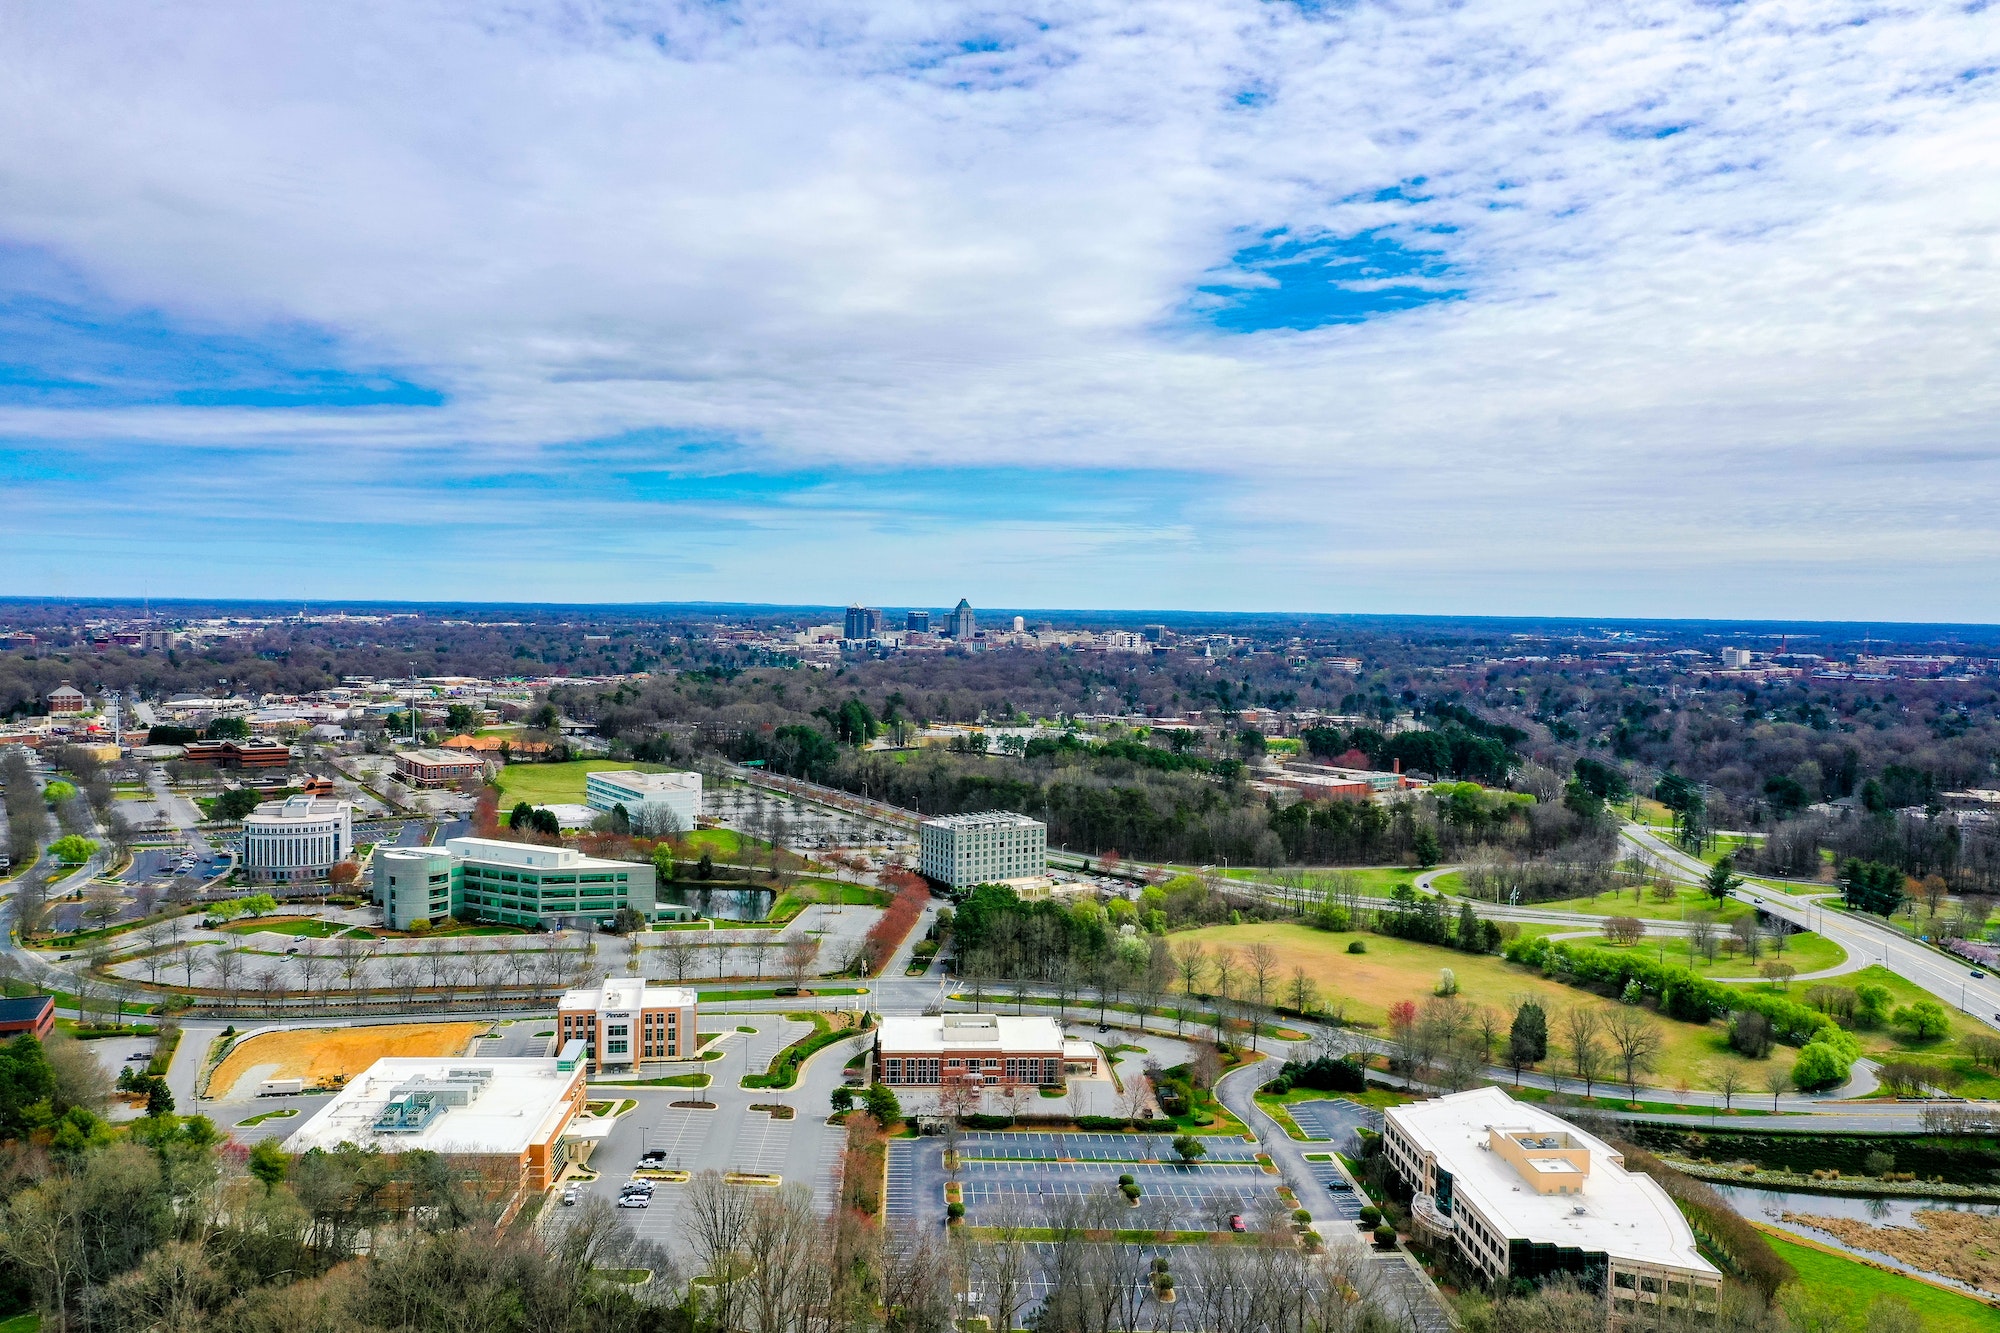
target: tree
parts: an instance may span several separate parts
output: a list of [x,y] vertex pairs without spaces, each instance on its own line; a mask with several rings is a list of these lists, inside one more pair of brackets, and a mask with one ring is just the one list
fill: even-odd
[[[1270,991],[1277,975],[1278,957],[1276,950],[1267,942],[1257,940],[1245,950],[1246,965],[1250,992],[1259,1011],[1267,1007]],[[1261,1014],[1253,1014],[1251,1024],[1252,1050],[1257,1051],[1257,1031],[1261,1021]]]
[[66,834],[50,844],[49,851],[60,862],[66,865],[79,865],[89,860],[99,849],[99,845],[95,840],[76,834]]
[[1762,975],[1781,989],[1788,990],[1790,982],[1797,972],[1797,968],[1790,964],[1777,961],[1769,961],[1761,964],[1759,970]]
[[782,967],[794,990],[802,989],[807,978],[810,974],[821,949],[821,941],[807,934],[794,934],[785,939],[781,957]]
[[1891,1017],[1891,1023],[1904,1030],[1913,1040],[1926,1041],[1939,1039],[1949,1032],[1949,1019],[1941,1005],[1934,1000],[1926,999],[1896,1009]]
[[1595,1080],[1602,1075],[1604,1051],[1600,1043],[1603,1022],[1602,1015],[1594,1008],[1578,1005],[1564,1011],[1560,1025],[1572,1073],[1585,1086],[1585,1097],[1591,1096]]
[[899,1123],[904,1116],[899,1101],[892,1089],[887,1084],[877,1083],[870,1086],[863,1096],[869,1113],[877,1123],[886,1129]]
[[1287,997],[1288,1004],[1292,1011],[1302,1016],[1309,1016],[1317,1006],[1317,984],[1303,966],[1295,966],[1288,986]]
[[1631,1097],[1637,1099],[1637,1076],[1651,1070],[1664,1041],[1662,1031],[1641,1009],[1622,1007],[1611,1011],[1604,1021],[1604,1029],[1612,1044],[1622,1067]]
[[[1173,947],[1173,957],[1185,997],[1191,1001],[1199,993],[1208,974],[1210,963],[1205,947],[1198,941],[1189,939]],[[1184,1011],[1177,1009],[1177,1035],[1181,1034]]]
[[1546,1016],[1542,1008],[1533,1001],[1526,1001],[1518,1008],[1510,1028],[1508,1047],[1508,1062],[1515,1075],[1517,1087],[1522,1069],[1539,1063],[1547,1057],[1548,1039]]
[[1205,1143],[1196,1136],[1184,1134],[1174,1138],[1172,1146],[1183,1165],[1192,1165],[1205,1155],[1207,1150]]
[[1743,886],[1745,881],[1733,873],[1733,857],[1725,856],[1719,859],[1706,878],[1705,887],[1709,895],[1715,899],[1718,905],[1728,900],[1732,893]]
[[1732,1061],[1723,1064],[1715,1080],[1715,1090],[1722,1095],[1724,1112],[1732,1109],[1733,1097],[1743,1090],[1746,1085],[1744,1071]]

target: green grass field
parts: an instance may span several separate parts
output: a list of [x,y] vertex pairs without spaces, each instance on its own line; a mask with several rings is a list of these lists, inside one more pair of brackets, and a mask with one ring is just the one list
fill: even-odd
[[494,783],[501,793],[500,807],[503,815],[521,800],[536,805],[585,803],[586,774],[592,771],[615,770],[634,770],[646,772],[670,771],[663,765],[603,760],[580,760],[553,764],[508,764],[495,776]]
[[[1636,894],[1631,888],[1609,891],[1590,897],[1556,900],[1532,905],[1549,910],[1606,916],[1629,916],[1648,921],[1663,920],[1680,921],[1693,912],[1708,911],[1720,922],[1727,923],[1752,911],[1752,905],[1732,899],[1717,907],[1713,898],[1697,889],[1683,888],[1668,902],[1657,901],[1649,887],[1642,887]],[[1440,877],[1437,887],[1444,888],[1444,880],[1455,876]],[[1462,887],[1451,891],[1463,892]]]
[[1925,1333],[1993,1333],[2000,1328],[2000,1312],[1977,1300],[1853,1258],[1802,1243],[1774,1231],[1763,1229],[1774,1250],[1798,1272],[1802,1284],[1819,1294],[1835,1293],[1859,1315],[1878,1297],[1887,1296],[1904,1302],[1921,1318]]
[[[1721,980],[1759,980],[1758,965],[1740,956],[1733,959],[1719,950],[1713,963],[1699,953],[1691,956],[1686,939],[1662,934],[1649,937],[1632,946],[1616,945],[1601,939],[1594,942],[1594,947],[1614,951],[1627,948],[1649,953],[1668,962],[1692,967],[1697,973]],[[1801,973],[1835,967],[1846,960],[1846,952],[1838,944],[1818,934],[1797,934],[1786,937],[1786,945],[1781,955],[1766,954],[1759,962],[1778,961],[1791,965]],[[1795,981],[1794,986],[1802,989],[1812,983]]]
[[[1510,1015],[1522,1000],[1533,998],[1551,1015],[1552,1028],[1559,1013],[1580,1004],[1606,1005],[1612,1002],[1587,991],[1565,985],[1491,955],[1473,955],[1389,937],[1349,932],[1322,932],[1303,925],[1263,923],[1253,925],[1212,927],[1173,936],[1175,942],[1200,939],[1211,951],[1226,943],[1240,955],[1247,946],[1262,940],[1277,951],[1280,987],[1300,966],[1317,983],[1323,1006],[1336,997],[1344,1001],[1346,1018],[1384,1026],[1389,1005],[1405,999],[1420,1003],[1433,994],[1442,968],[1452,968],[1465,1001]],[[1656,1017],[1665,1041],[1654,1073],[1640,1081],[1659,1087],[1707,1087],[1724,1064],[1738,1065],[1749,1088],[1759,1087],[1767,1069],[1789,1070],[1797,1054],[1793,1048],[1778,1046],[1768,1061],[1749,1061],[1728,1049],[1726,1029],[1719,1021],[1700,1026]],[[1346,952],[1350,940],[1363,940],[1368,952],[1355,956]],[[1545,1072],[1567,1073],[1559,1058],[1544,1067]]]

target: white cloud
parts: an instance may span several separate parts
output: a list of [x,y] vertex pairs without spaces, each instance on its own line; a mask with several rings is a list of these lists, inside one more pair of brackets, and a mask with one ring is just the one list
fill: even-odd
[[[223,328],[294,319],[340,331],[358,357],[448,388],[449,408],[372,414],[0,409],[6,438],[139,441],[179,451],[258,442],[283,459],[339,454],[370,476],[432,453],[446,471],[543,467],[552,446],[652,427],[743,440],[763,466],[986,464],[1182,468],[1226,477],[1211,519],[1235,540],[1122,577],[1127,598],[1166,604],[1184,587],[1234,601],[1344,609],[1355,596],[1446,605],[1476,569],[1522,609],[1581,609],[1644,571],[1682,571],[1673,606],[1897,614],[1895,583],[1843,609],[1858,577],[1924,579],[1927,614],[2000,615],[1991,582],[2000,315],[1994,248],[2000,216],[2000,28],[1973,6],[1799,1],[1300,5],[1243,0],[1008,9],[925,4],[517,5],[502,13],[423,5],[12,7],[0,20],[0,237],[56,250],[117,298]],[[1313,333],[1217,334],[1186,317],[1190,289],[1268,228],[1342,235],[1389,225],[1435,227],[1468,298]],[[1328,570],[1368,570],[1365,590]]]

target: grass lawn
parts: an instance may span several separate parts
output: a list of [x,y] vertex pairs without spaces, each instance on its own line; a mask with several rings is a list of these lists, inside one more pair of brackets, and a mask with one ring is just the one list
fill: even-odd
[[1837,1294],[1859,1314],[1879,1296],[1890,1296],[1907,1304],[1922,1320],[1926,1333],[1991,1333],[2000,1326],[2000,1314],[1980,1301],[1846,1255],[1805,1244],[1790,1236],[1761,1228],[1778,1255],[1791,1264],[1808,1290]]
[[[1739,956],[1733,959],[1719,950],[1713,963],[1699,953],[1691,957],[1685,939],[1659,934],[1632,946],[1616,945],[1601,939],[1591,942],[1593,947],[1614,951],[1628,948],[1648,952],[1658,959],[1664,944],[1664,961],[1692,967],[1697,973],[1720,980],[1758,980],[1758,964]],[[1781,955],[1766,954],[1760,961],[1780,961],[1795,967],[1801,973],[1833,967],[1845,961],[1847,953],[1836,943],[1818,934],[1802,933],[1786,937],[1786,947]],[[1795,987],[1805,988],[1810,982],[1794,982]]]
[[1534,903],[1533,907],[1549,910],[1607,916],[1629,916],[1644,920],[1683,920],[1689,914],[1699,911],[1711,912],[1718,922],[1726,923],[1755,910],[1748,904],[1733,898],[1718,908],[1712,897],[1697,889],[1681,888],[1671,901],[1656,902],[1650,887],[1641,886],[1637,894],[1631,889],[1609,890],[1594,896]]
[[327,938],[343,933],[346,927],[316,919],[261,919],[251,918],[219,927],[222,932],[234,934],[250,934],[262,931],[303,938]]
[[503,815],[521,800],[536,805],[569,803],[580,804],[585,802],[586,776],[591,771],[614,770],[633,770],[645,772],[664,772],[670,770],[663,765],[606,760],[580,760],[553,764],[507,764],[493,779],[501,794],[500,808]]
[[[1576,1005],[1612,1003],[1590,992],[1559,983],[1493,955],[1473,955],[1389,937],[1347,932],[1324,932],[1302,925],[1263,923],[1205,928],[1173,937],[1200,940],[1213,952],[1221,944],[1241,951],[1262,940],[1278,952],[1278,977],[1285,979],[1301,966],[1318,985],[1323,1006],[1336,998],[1344,1002],[1347,1019],[1384,1027],[1389,1004],[1406,999],[1420,1003],[1434,992],[1441,968],[1452,968],[1464,1000],[1511,1015],[1520,1001],[1533,998],[1550,1014],[1552,1027],[1557,1014]],[[1705,1086],[1725,1063],[1741,1065],[1748,1087],[1755,1088],[1773,1065],[1789,1071],[1797,1050],[1779,1045],[1768,1061],[1748,1061],[1728,1050],[1725,1027],[1719,1022],[1697,1025],[1657,1017],[1665,1041],[1654,1073],[1645,1081],[1672,1088],[1684,1080],[1692,1087]],[[1366,954],[1347,954],[1347,943],[1358,938],[1366,941]],[[1544,1072],[1562,1072],[1559,1062],[1550,1062]]]
[[769,844],[745,836],[736,830],[725,828],[705,828],[692,831],[680,841],[688,856],[698,858],[704,851],[719,859],[731,860],[740,856],[746,848],[764,848]]
[[39,1333],[41,1322],[39,1313],[31,1311],[0,1321],[0,1333]]
[[[1333,883],[1333,876],[1352,876],[1363,896],[1386,896],[1399,884],[1414,885],[1415,878],[1421,871],[1412,867],[1391,866],[1387,867],[1232,867],[1219,871],[1224,879],[1279,883],[1282,877],[1304,877],[1308,892],[1322,891]],[[1174,866],[1175,873],[1198,873],[1197,867]]]
[[[2000,1098],[2000,1078],[1974,1067],[1969,1060],[1954,1055],[1959,1039],[1973,1033],[1990,1030],[1949,1004],[1943,1004],[1951,1026],[1949,1036],[1928,1042],[1909,1040],[1892,1028],[1857,1030],[1854,1034],[1866,1055],[1879,1059],[1911,1059],[1951,1065],[1969,1076],[1957,1094],[1972,1098]],[[1922,999],[1937,998],[1879,964],[1829,980],[1827,984],[1852,988],[1863,983],[1882,985],[1892,993],[1891,1009]],[[1794,982],[1792,995],[1803,1003],[1803,993],[1809,986]]]

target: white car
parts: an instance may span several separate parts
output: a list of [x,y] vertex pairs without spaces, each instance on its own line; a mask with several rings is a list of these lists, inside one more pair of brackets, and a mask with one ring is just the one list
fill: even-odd
[[618,1206],[622,1208],[636,1208],[643,1209],[649,1207],[649,1197],[639,1194],[628,1194],[621,1197]]
[[580,1196],[578,1190],[573,1186],[564,1190],[561,1196],[561,1203],[565,1206],[573,1206],[577,1204]]

